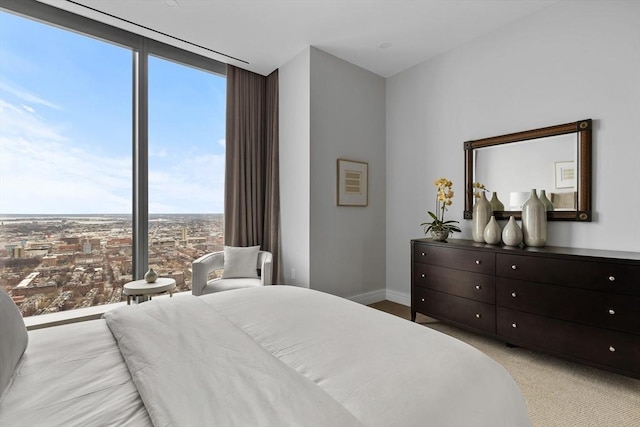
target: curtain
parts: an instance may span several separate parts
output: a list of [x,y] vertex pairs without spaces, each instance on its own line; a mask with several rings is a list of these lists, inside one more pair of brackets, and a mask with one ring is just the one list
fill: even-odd
[[266,77],[229,65],[227,71],[226,135],[225,216],[225,244],[229,246],[247,246],[260,245],[262,249],[273,253],[273,283],[281,283],[280,253],[279,198],[278,116],[278,70]]

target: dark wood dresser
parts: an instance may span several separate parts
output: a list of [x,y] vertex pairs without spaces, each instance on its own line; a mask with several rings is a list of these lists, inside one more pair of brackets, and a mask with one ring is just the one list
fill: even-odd
[[451,324],[500,339],[510,344],[533,349],[640,379],[640,253],[553,247],[535,248],[516,248],[483,244],[467,240],[451,239],[447,242],[436,242],[429,239],[416,239],[411,241],[411,264],[412,274],[411,303],[412,321],[418,312]]

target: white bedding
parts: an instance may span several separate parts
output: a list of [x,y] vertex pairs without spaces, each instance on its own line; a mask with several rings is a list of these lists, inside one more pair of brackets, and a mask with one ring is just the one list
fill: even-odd
[[66,426],[152,426],[151,422],[111,333],[102,319],[74,324],[36,330],[29,333],[29,345],[17,367],[7,391],[0,402],[0,427]]
[[183,296],[115,309],[105,316],[120,347],[122,357],[104,320],[31,332],[29,345],[13,381],[0,404],[0,426],[77,425],[130,425],[183,426],[235,425],[244,426],[349,426],[353,425],[382,426],[510,427],[531,426],[523,399],[513,379],[502,366],[470,346],[425,327],[331,295],[288,286],[270,286],[217,293],[199,297]]

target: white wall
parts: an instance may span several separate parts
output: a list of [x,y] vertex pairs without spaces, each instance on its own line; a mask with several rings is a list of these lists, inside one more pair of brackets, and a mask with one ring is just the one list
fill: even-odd
[[[369,292],[380,291],[384,299],[386,258],[385,205],[385,80],[381,77],[312,47],[311,52],[311,237],[311,288],[346,297],[360,296],[364,299]],[[336,203],[338,157],[367,162],[369,175],[368,207],[338,207]]]
[[[310,49],[308,48],[279,69],[279,142],[281,237],[283,276],[285,283],[309,286],[309,257],[310,185]],[[295,268],[295,280],[291,276],[291,268]]]
[[[385,156],[385,79],[315,48],[308,48],[279,69],[280,108],[280,175],[283,266],[286,282],[319,290],[363,302],[372,302],[385,298],[386,239],[385,196],[386,169]],[[369,162],[369,205],[365,207],[337,207],[336,202],[337,175],[336,166],[338,157]],[[296,272],[296,280],[291,280],[291,268]]]
[[593,182],[593,223],[553,222],[549,224],[549,245],[633,251],[640,252],[640,80],[640,1],[594,1],[586,2],[561,2],[463,46],[387,79],[387,290],[398,302],[409,303],[410,285],[410,263],[409,240],[423,235],[419,224],[426,219],[426,211],[434,208],[434,179],[444,176],[452,180],[457,193],[447,217],[461,221],[463,232],[458,238],[471,238],[470,221],[463,219],[463,141],[476,139],[590,118],[594,119]]

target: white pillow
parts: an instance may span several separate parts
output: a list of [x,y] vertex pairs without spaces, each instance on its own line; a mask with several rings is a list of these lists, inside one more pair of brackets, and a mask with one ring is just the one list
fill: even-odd
[[260,246],[242,247],[236,247],[224,246],[224,262],[222,278],[258,278],[257,269],[257,259]]
[[0,398],[2,398],[3,392],[9,383],[15,368],[18,364],[27,346],[28,340],[28,334],[21,313],[10,297],[0,288]]

